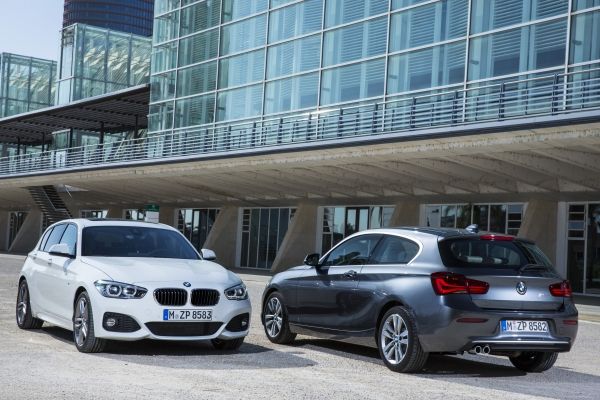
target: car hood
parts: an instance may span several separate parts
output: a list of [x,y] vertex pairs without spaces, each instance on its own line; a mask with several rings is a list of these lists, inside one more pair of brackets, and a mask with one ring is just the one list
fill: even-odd
[[201,260],[168,259],[160,258],[103,257],[83,257],[81,261],[107,274],[112,280],[131,284],[154,283],[167,283],[172,282],[178,286],[187,281],[193,284],[236,284],[241,281],[236,275],[217,264],[209,261]]

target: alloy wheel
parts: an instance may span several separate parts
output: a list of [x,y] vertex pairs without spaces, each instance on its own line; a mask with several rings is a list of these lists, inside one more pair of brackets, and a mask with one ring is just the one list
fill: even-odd
[[380,345],[383,351],[384,356],[389,363],[395,365],[399,364],[404,358],[407,352],[408,346],[408,339],[409,333],[408,328],[403,318],[398,314],[391,314],[383,323],[383,329],[381,330]]
[[88,332],[88,306],[87,301],[85,297],[81,297],[78,302],[75,312],[74,321],[74,332],[75,336],[76,344],[80,347],[84,345],[87,338]]
[[21,284],[18,294],[17,305],[17,321],[19,325],[23,325],[25,320],[28,309],[28,290],[26,284]]
[[268,302],[266,308],[265,317],[264,315],[266,330],[270,337],[274,338],[281,332],[283,321],[283,312],[281,303],[278,298],[272,297]]

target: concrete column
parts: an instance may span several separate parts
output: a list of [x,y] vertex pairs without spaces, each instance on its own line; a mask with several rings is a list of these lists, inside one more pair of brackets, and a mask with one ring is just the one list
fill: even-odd
[[214,251],[217,256],[217,262],[225,267],[230,268],[236,266],[236,250],[238,223],[239,216],[238,207],[228,206],[221,209],[211,229],[203,247]]
[[557,238],[557,223],[558,203],[554,201],[538,200],[533,200],[528,203],[519,231],[519,236],[535,241],[538,246],[548,257],[555,265]]
[[42,212],[39,210],[32,210],[28,212],[24,222],[8,251],[12,253],[29,253],[35,246],[40,237],[41,232]]
[[176,228],[175,212],[175,208],[169,207],[163,207],[161,206],[159,210],[159,222]]
[[407,202],[396,203],[394,212],[390,221],[390,227],[409,226],[418,226],[420,218],[420,203],[416,202]]
[[123,213],[123,209],[119,208],[112,208],[112,207],[108,209],[107,218],[120,219],[121,219],[124,217]]
[[0,251],[7,251],[8,240],[9,220],[9,212],[2,210],[0,212]]
[[309,204],[302,204],[297,209],[293,219],[281,244],[271,269],[271,272],[276,273],[301,264],[305,256],[309,253],[315,252],[315,248],[317,231],[317,216],[318,206]]

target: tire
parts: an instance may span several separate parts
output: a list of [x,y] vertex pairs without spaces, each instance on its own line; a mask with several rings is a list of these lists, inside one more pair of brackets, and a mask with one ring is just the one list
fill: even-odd
[[527,372],[539,373],[550,369],[555,363],[559,354],[555,352],[523,352],[522,354],[516,357],[509,357],[510,362],[519,370]]
[[242,338],[232,339],[231,340],[213,339],[211,341],[214,348],[219,350],[234,351],[239,349],[243,343],[245,338],[243,336]]
[[96,353],[101,352],[105,349],[107,342],[105,339],[100,339],[95,337],[94,328],[94,322],[93,318],[92,305],[87,292],[82,292],[78,297],[75,303],[73,318],[73,335],[76,348],[83,353]]
[[288,344],[293,342],[296,338],[296,334],[291,332],[288,321],[288,316],[286,308],[283,301],[283,297],[278,292],[274,292],[269,295],[263,306],[262,319],[266,336],[272,343],[281,344]]
[[406,373],[417,372],[422,370],[428,358],[428,353],[423,351],[419,341],[416,325],[413,318],[405,307],[397,306],[387,311],[384,315],[378,328],[377,342],[380,355],[385,365],[392,371]]
[[30,304],[30,296],[27,283],[24,278],[19,285],[16,304],[16,312],[15,316],[18,327],[25,330],[30,329],[40,329],[43,324],[43,320],[33,317],[33,316]]

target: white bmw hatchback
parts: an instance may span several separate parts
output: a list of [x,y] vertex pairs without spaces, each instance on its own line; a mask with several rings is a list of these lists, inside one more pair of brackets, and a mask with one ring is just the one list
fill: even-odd
[[40,328],[44,321],[72,331],[77,349],[83,352],[102,352],[108,339],[130,341],[148,338],[164,340],[210,340],[217,349],[235,350],[240,347],[249,329],[251,306],[245,286],[239,277],[212,261],[216,258],[213,252],[204,250],[199,254],[177,230],[167,225],[115,220],[72,219],[55,224],[47,229],[33,251],[29,253],[20,274],[16,308],[17,325],[23,329]]

